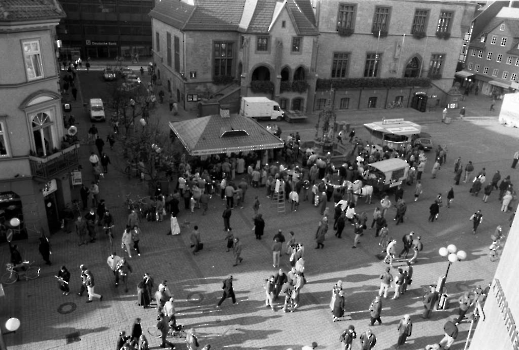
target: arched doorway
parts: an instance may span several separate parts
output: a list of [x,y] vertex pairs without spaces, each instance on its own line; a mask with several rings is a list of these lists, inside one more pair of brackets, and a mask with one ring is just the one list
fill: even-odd
[[426,112],[427,101],[428,99],[427,95],[424,93],[417,93],[412,99],[411,104],[411,108],[413,108],[417,110],[422,112]]
[[54,147],[52,141],[52,129],[53,123],[50,116],[46,113],[40,112],[33,117],[32,122],[32,127],[34,140],[35,150],[36,154],[40,157],[45,157],[50,154],[51,151]]
[[281,81],[286,81],[288,82],[290,78],[290,72],[288,67],[284,67],[281,71],[280,76],[281,74]]
[[415,56],[408,61],[404,72],[404,77],[414,78],[415,77],[419,77],[420,71],[420,66],[421,64],[419,58]]
[[252,81],[270,81],[270,71],[267,67],[263,66],[259,66],[253,71],[252,76]]
[[297,111],[302,111],[304,106],[304,99],[300,98],[294,98],[292,101],[292,110]]
[[292,80],[296,81],[305,80],[305,71],[303,67],[300,67],[296,69],[294,73],[294,79]]

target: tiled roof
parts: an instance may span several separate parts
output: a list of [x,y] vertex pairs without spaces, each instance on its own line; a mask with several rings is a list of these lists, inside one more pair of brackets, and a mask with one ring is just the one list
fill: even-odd
[[53,0],[0,0],[0,22],[22,21],[26,20],[45,19],[57,19],[66,17],[66,15],[62,8],[57,1]]
[[155,6],[150,13],[150,16],[159,20],[174,27],[179,29],[183,29],[185,25],[191,16],[194,11],[195,7],[191,5],[181,2],[177,0],[163,0],[155,3]]
[[512,43],[512,48],[508,51],[506,52],[509,54],[519,56],[519,51],[518,47],[519,43],[519,40],[514,40],[513,45]]
[[[255,150],[279,148],[283,147],[283,141],[269,132],[262,126],[253,119],[237,115],[232,115],[227,118],[223,118],[219,115],[215,115],[205,117],[187,120],[168,124],[180,140],[190,155],[204,155]],[[240,133],[241,129],[248,133]],[[221,136],[226,132],[230,132],[225,136]],[[238,135],[231,135],[235,133]]]
[[[319,32],[315,26],[315,19],[310,3],[306,0],[288,0],[287,3],[288,12],[291,17],[294,24],[295,28],[299,35],[319,35]],[[306,3],[310,5],[309,9],[311,16],[309,19],[307,16],[308,9],[299,5]],[[305,11],[302,10],[305,9]]]
[[237,30],[244,10],[245,0],[197,0],[195,9],[192,16],[189,19],[184,28],[186,30],[200,30],[223,31],[230,31]]
[[311,24],[315,26],[316,25],[316,21],[312,5],[310,1],[308,0],[291,0],[297,4],[300,10],[311,23]]
[[270,25],[273,19],[274,12],[276,5],[277,0],[258,0],[254,14],[250,23],[247,31],[253,33],[267,33]]

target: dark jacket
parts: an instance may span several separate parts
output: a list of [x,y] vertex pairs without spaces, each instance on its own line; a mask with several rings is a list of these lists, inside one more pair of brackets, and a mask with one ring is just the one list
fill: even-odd
[[223,279],[223,283],[222,288],[225,293],[228,293],[233,292],[232,279],[231,277],[224,280]]
[[458,329],[456,325],[451,321],[447,321],[444,326],[444,333],[448,335],[454,339],[456,339],[458,335]]
[[435,203],[431,204],[430,208],[428,209],[430,209],[430,213],[431,215],[435,215],[439,213],[439,206],[437,202],[433,202]]
[[382,303],[379,301],[374,300],[371,304],[370,309],[369,307],[370,315],[371,317],[376,318],[380,317],[382,308]]

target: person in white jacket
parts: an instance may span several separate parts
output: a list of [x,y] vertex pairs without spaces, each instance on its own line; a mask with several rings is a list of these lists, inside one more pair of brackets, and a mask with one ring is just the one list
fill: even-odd
[[131,251],[131,245],[133,241],[132,239],[131,230],[131,229],[128,225],[122,235],[122,241],[121,248],[125,250],[128,254],[130,258],[132,258]]

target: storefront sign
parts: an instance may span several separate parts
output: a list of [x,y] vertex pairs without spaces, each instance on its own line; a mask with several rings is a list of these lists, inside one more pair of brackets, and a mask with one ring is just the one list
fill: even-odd
[[86,40],[86,45],[89,46],[117,46],[117,42],[103,41],[98,41]]
[[383,120],[383,124],[396,124],[404,122],[404,119],[402,118],[399,118],[395,119],[385,119]]
[[54,192],[57,191],[57,183],[55,179],[50,180],[52,181],[47,182],[44,186],[42,190],[43,196],[45,197]]
[[492,289],[495,297],[506,327],[508,335],[513,347],[511,348],[514,350],[519,350],[519,332],[517,328],[511,311],[507,301],[503,290],[499,280],[495,279]]
[[72,183],[73,186],[79,185],[78,186],[82,185],[82,175],[81,171],[73,171],[71,175]]

